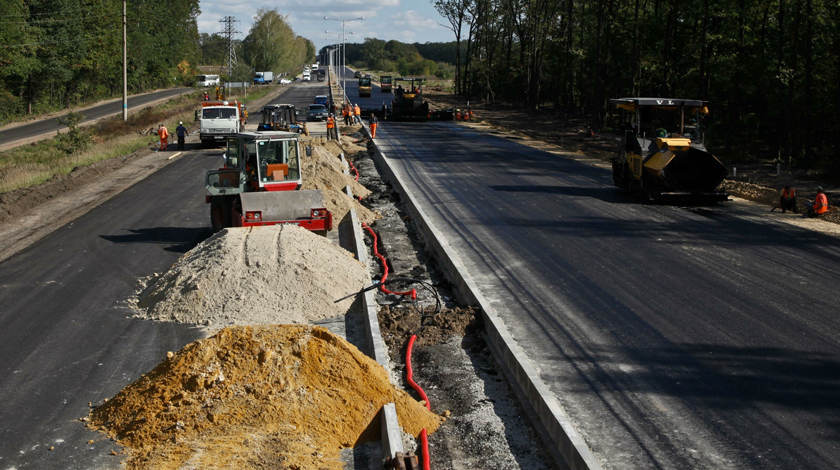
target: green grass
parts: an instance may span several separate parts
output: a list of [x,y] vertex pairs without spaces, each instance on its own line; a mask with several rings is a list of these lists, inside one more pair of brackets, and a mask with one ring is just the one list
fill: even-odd
[[128,122],[121,121],[121,116],[105,120],[88,129],[95,143],[89,150],[69,156],[57,148],[55,138],[19,147],[0,153],[0,193],[44,183],[55,175],[68,174],[76,167],[86,165],[116,157],[130,154],[160,140],[156,135],[138,136],[139,131],[152,127],[156,129],[159,123],[164,123],[172,134],[181,120],[188,126],[194,121],[194,109],[198,109],[198,95],[189,94],[172,100],[160,106],[144,110],[131,116]]

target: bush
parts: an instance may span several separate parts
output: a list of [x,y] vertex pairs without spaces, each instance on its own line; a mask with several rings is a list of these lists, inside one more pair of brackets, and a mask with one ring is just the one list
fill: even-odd
[[91,137],[87,131],[78,127],[78,124],[85,118],[81,113],[71,111],[66,115],[58,119],[59,123],[70,128],[66,134],[59,133],[56,139],[58,148],[68,155],[77,154],[89,148],[92,143]]

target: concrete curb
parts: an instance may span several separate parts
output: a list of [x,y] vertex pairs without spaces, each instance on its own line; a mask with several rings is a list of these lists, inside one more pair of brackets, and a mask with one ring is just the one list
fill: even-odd
[[[372,140],[375,149],[374,157],[404,201],[407,209],[424,239],[427,246],[434,254],[450,280],[456,287],[458,296],[468,304],[477,305],[481,308],[486,336],[497,360],[502,366],[531,418],[558,466],[564,464],[573,470],[602,470],[601,465],[571,422],[568,416],[540,377],[487,300],[480,292],[457,254],[419,206],[414,196],[403,184],[376,142]],[[365,132],[369,134],[368,127],[364,126]]]
[[[365,319],[365,331],[371,350],[372,356],[385,370],[390,372],[390,358],[385,344],[381,336],[377,315],[378,307],[375,301],[374,293],[371,289],[363,294],[364,299],[362,306]],[[382,407],[381,422],[381,430],[382,452],[383,458],[395,458],[396,454],[404,452],[401,436],[401,428],[399,424],[395,403],[387,403]],[[367,266],[368,260],[361,224],[355,209],[350,209],[351,224],[353,228],[353,240],[355,252],[357,259]],[[349,176],[349,166],[342,151],[340,155],[345,174]],[[344,190],[352,199],[353,195],[351,187],[347,185]],[[333,94],[330,88],[330,101],[333,102]],[[339,137],[338,144],[343,148]],[[369,283],[373,284],[369,277]]]

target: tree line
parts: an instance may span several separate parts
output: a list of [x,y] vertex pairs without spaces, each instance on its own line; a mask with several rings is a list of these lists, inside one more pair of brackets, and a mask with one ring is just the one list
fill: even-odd
[[830,165],[840,169],[840,144],[835,137],[840,123],[840,3],[815,0],[431,0],[455,36],[456,91],[461,96],[527,104],[532,109],[551,106],[568,115],[586,115],[595,130],[615,124],[608,99],[623,96],[653,96],[701,99],[710,101],[709,131],[717,152],[738,158],[747,155],[788,160],[799,166]]
[[[115,0],[0,0],[0,121],[25,114],[45,112],[122,94],[122,1]],[[199,0],[132,0],[127,3],[128,87],[131,94],[162,88],[192,84],[199,64],[222,65],[227,57],[227,40],[218,35],[198,34]],[[315,48],[311,41],[294,34],[286,18],[273,9],[257,11],[253,27],[245,38],[236,42],[239,67],[227,76],[236,80],[250,80],[254,69],[270,71],[289,71],[314,57]]]
[[[397,72],[403,75],[435,76],[439,78],[450,79],[454,73],[455,42],[439,43],[405,43],[395,40],[386,41],[374,38],[366,38],[363,43],[346,43],[346,59],[348,63],[374,70]],[[326,57],[327,51],[335,45],[323,47],[318,54]]]

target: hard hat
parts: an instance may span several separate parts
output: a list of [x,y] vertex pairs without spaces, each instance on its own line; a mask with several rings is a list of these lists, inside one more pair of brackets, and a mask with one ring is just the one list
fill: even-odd
[[179,121],[179,125],[183,125],[183,121]]
[[823,188],[820,186],[819,186],[815,188],[817,192],[818,191],[823,191]]

